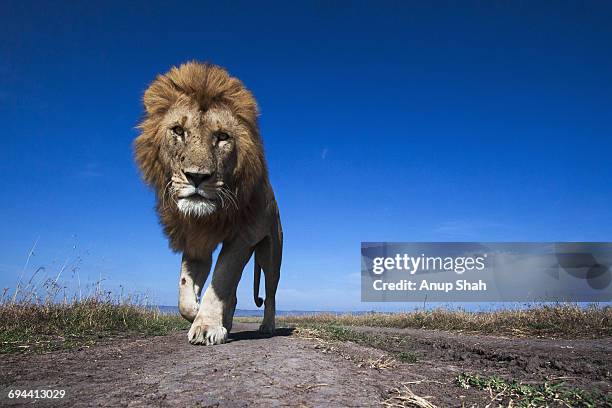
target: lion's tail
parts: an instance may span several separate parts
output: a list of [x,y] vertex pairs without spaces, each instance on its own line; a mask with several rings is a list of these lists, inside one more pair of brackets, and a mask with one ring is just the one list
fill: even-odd
[[254,265],[254,300],[257,307],[261,307],[263,303],[264,300],[260,297],[259,296],[259,292],[261,273],[261,267],[255,260]]

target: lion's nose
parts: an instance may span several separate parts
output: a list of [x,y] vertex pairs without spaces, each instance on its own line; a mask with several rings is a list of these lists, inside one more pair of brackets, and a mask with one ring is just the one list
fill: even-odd
[[184,171],[185,176],[190,183],[197,187],[202,183],[212,178],[213,174],[212,172],[200,172],[188,171]]

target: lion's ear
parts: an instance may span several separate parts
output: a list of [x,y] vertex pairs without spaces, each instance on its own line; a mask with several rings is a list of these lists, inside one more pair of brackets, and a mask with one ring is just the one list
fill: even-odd
[[148,115],[156,115],[165,113],[176,99],[178,94],[175,84],[170,79],[165,76],[158,76],[145,92],[143,98],[144,107]]

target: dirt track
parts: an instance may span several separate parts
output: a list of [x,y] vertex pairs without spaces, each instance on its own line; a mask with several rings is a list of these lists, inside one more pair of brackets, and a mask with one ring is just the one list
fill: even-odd
[[[507,339],[498,337],[461,335],[432,331],[384,329],[361,328],[357,330],[389,336],[407,336],[410,351],[419,356],[415,364],[399,363],[385,369],[385,363],[397,350],[382,350],[361,346],[351,342],[331,344],[314,339],[295,337],[290,329],[279,329],[279,336],[264,338],[256,335],[256,324],[236,324],[228,344],[211,347],[189,346],[185,333],[139,339],[117,339],[86,349],[23,357],[0,356],[0,406],[12,406],[28,404],[62,406],[186,406],[206,407],[279,406],[379,406],[401,382],[410,382],[409,387],[419,396],[432,396],[430,401],[438,406],[485,405],[490,401],[488,392],[473,389],[465,390],[453,384],[454,377],[463,370],[484,375],[496,374],[526,381],[560,378],[572,385],[588,388],[595,387],[605,392],[611,392],[612,343],[610,339],[565,341],[522,339]],[[9,389],[65,389],[66,397],[60,400],[42,401],[6,399]]]

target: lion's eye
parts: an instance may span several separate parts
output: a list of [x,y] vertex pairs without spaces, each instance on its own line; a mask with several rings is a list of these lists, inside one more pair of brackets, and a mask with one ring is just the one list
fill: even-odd
[[219,132],[217,133],[216,134],[217,139],[220,143],[220,141],[225,141],[229,139],[230,138],[229,134],[228,134],[224,132]]
[[171,129],[173,133],[181,137],[184,136],[184,132],[185,134],[183,127],[177,125],[172,128]]

